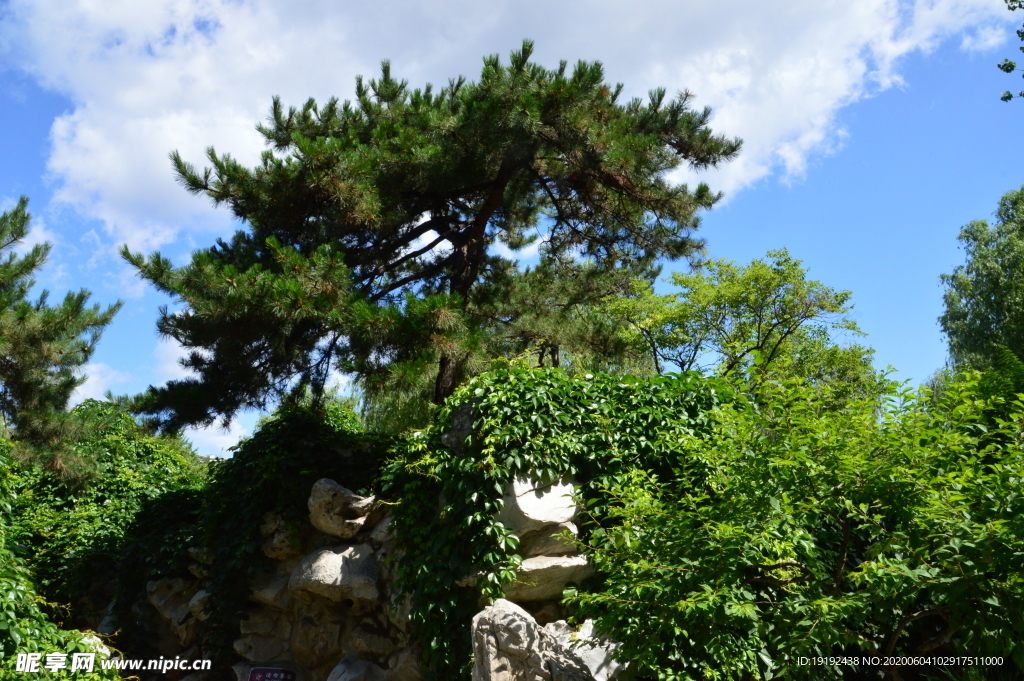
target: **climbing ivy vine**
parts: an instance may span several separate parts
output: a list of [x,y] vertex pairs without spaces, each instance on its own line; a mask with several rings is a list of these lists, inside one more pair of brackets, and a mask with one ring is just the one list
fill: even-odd
[[264,540],[259,531],[268,513],[278,514],[284,523],[297,529],[308,524],[307,501],[311,487],[319,479],[325,477],[339,480],[358,493],[372,493],[389,440],[363,434],[358,418],[350,407],[334,401],[317,410],[306,406],[287,406],[261,422],[254,434],[234,447],[234,456],[218,464],[204,493],[204,503],[200,519],[201,539],[212,561],[207,589],[211,595],[211,614],[201,630],[203,650],[220,665],[230,665],[232,641],[238,636],[238,626],[249,606],[250,583],[253,578],[270,571],[275,564],[260,551]]
[[[518,476],[530,474],[547,483],[571,473],[590,509],[598,514],[609,499],[604,491],[637,467],[672,475],[672,466],[686,465],[670,454],[680,442],[704,435],[708,429],[705,413],[730,393],[725,383],[692,373],[638,379],[605,375],[573,377],[558,369],[536,369],[512,364],[474,378],[450,397],[430,428],[409,438],[382,472],[382,490],[397,502],[393,528],[405,554],[397,567],[396,587],[410,596],[413,633],[422,647],[422,662],[428,679],[468,678],[471,618],[479,609],[480,593],[487,602],[502,595],[502,585],[513,581],[518,563],[518,539],[494,518],[507,485]],[[471,416],[472,428],[460,429],[465,416]],[[469,576],[476,576],[476,585],[459,586]],[[591,528],[584,522],[579,529],[584,537]]]

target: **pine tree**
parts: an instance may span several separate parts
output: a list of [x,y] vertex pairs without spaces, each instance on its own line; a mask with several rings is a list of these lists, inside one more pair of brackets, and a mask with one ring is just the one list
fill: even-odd
[[[264,408],[268,400],[309,385],[319,393],[331,369],[355,374],[365,386],[423,386],[425,375],[433,375],[433,402],[442,402],[463,378],[478,369],[516,334],[502,333],[537,311],[509,311],[512,293],[547,277],[579,305],[608,294],[630,275],[650,277],[658,260],[692,257],[703,245],[691,235],[699,223],[698,210],[710,208],[720,196],[701,183],[695,190],[668,182],[665,174],[685,163],[696,170],[714,166],[738,154],[741,142],[714,135],[708,127],[711,110],[693,111],[689,92],[668,100],[663,89],[651,91],[648,101],[619,102],[622,86],[606,85],[601,64],[580,62],[570,71],[564,61],[552,71],[530,61],[533,45],[527,40],[505,66],[497,56],[487,57],[478,82],[456,79],[436,93],[430,86],[415,90],[393,77],[386,61],[380,79],[356,82],[356,102],[313,102],[287,112],[275,98],[268,125],[258,127],[270,147],[253,170],[210,149],[211,168],[200,171],[174,153],[171,158],[185,188],[227,205],[246,228],[195,255],[188,265],[176,269],[163,256],[123,253],[144,278],[185,305],[178,313],[163,312],[158,331],[191,350],[184,363],[198,375],[152,389],[136,403],[138,411],[158,417],[167,428],[228,418],[241,408]],[[498,251],[501,243],[514,251],[538,241],[542,265],[528,273]]]
[[84,289],[76,293],[68,293],[60,305],[48,305],[48,291],[42,291],[37,299],[29,300],[35,274],[45,262],[50,251],[49,243],[36,244],[20,256],[13,248],[28,235],[30,215],[27,211],[27,199],[22,197],[16,207],[0,215],[0,370],[0,415],[3,419],[7,436],[20,444],[22,450],[42,457],[51,469],[61,470],[66,466],[65,447],[77,432],[76,422],[66,410],[73,391],[87,378],[80,370],[87,363],[104,328],[111,320],[122,303],[117,303],[102,310],[98,305],[86,306],[90,293]]

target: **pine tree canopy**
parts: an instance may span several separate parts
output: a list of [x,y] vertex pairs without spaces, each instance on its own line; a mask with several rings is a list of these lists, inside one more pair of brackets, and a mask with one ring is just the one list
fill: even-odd
[[47,304],[48,292],[43,290],[35,301],[27,297],[34,284],[34,275],[45,262],[50,250],[50,244],[37,244],[20,256],[14,249],[29,233],[30,215],[27,211],[27,199],[22,197],[16,207],[0,215],[0,412],[9,437],[26,445],[43,457],[50,467],[62,468],[61,454],[66,443],[75,433],[75,424],[66,410],[73,391],[87,378],[80,370],[88,361],[103,330],[120,307],[120,302],[101,310],[98,305],[86,306],[90,293],[84,289],[76,293],[68,293],[59,306]]
[[[627,287],[630,277],[653,277],[658,259],[692,258],[703,246],[693,235],[700,210],[709,208],[721,197],[702,183],[694,189],[668,181],[666,174],[684,164],[696,170],[710,168],[737,155],[741,142],[713,134],[708,126],[711,110],[691,110],[689,92],[670,100],[663,89],[651,91],[648,100],[619,101],[622,85],[608,86],[600,63],[580,62],[570,71],[564,61],[552,71],[530,61],[533,46],[528,40],[504,65],[497,55],[486,58],[478,82],[456,79],[440,90],[412,88],[393,77],[387,61],[378,80],[357,79],[355,102],[308,102],[300,109],[285,109],[275,98],[268,124],[258,126],[269,147],[254,169],[209,149],[210,167],[200,171],[173,152],[171,157],[183,186],[227,205],[244,226],[232,239],[195,253],[190,263],[177,269],[163,256],[123,253],[145,279],[184,305],[180,312],[163,312],[158,331],[189,349],[183,363],[196,374],[148,391],[135,405],[170,429],[231,417],[240,408],[264,408],[268,400],[307,385],[319,392],[332,369],[354,374],[368,391],[432,384],[433,401],[440,402],[482,362],[528,343],[550,341],[551,328],[602,326],[579,307]],[[510,255],[536,242],[540,263],[524,270]],[[542,317],[548,330],[527,329],[527,320]],[[565,297],[539,296],[541,284]],[[528,310],[514,306],[529,299],[540,307]]]

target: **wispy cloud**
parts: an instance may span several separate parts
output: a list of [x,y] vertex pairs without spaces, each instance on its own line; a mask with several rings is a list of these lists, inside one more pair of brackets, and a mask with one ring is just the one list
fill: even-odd
[[844,134],[835,117],[843,106],[900,83],[899,58],[915,51],[929,51],[946,38],[961,35],[964,50],[986,50],[998,45],[1013,19],[1000,0],[792,0],[764,3],[652,0],[640,3],[518,0],[482,4],[466,0],[359,3],[210,0],[174,0],[90,2],[86,0],[11,0],[1,29],[8,59],[75,102],[73,110],[54,121],[49,169],[59,185],[57,199],[104,223],[109,244],[127,242],[133,249],[154,249],[181,238],[231,230],[230,217],[176,185],[166,156],[170,150],[179,149],[185,158],[202,164],[204,149],[211,144],[248,164],[255,161],[262,147],[253,125],[265,116],[272,94],[281,95],[286,103],[299,104],[308,97],[350,96],[355,74],[374,75],[379,59],[392,58],[396,72],[416,84],[478,74],[481,55],[514,49],[525,36],[537,40],[539,61],[554,65],[560,59],[598,59],[605,62],[609,80],[625,82],[629,95],[641,95],[656,86],[697,92],[696,104],[715,107],[714,129],[745,139],[744,154],[736,161],[706,176],[716,189],[734,192],[776,172],[799,177],[814,156],[837,149]]
[[104,363],[89,363],[82,368],[87,377],[86,381],[76,389],[71,399],[72,406],[88,399],[103,400],[107,391],[112,389],[116,386],[131,381],[133,377],[131,374],[117,370]]

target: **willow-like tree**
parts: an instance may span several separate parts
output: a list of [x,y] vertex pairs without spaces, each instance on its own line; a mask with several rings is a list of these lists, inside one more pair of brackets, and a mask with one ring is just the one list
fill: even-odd
[[45,262],[50,250],[49,243],[36,244],[20,255],[14,248],[28,236],[30,220],[26,198],[22,197],[16,207],[0,215],[0,416],[3,420],[3,435],[17,441],[25,451],[40,457],[51,469],[62,471],[67,467],[67,445],[81,430],[67,408],[73,391],[87,379],[81,369],[88,361],[102,332],[122,304],[117,303],[102,310],[99,305],[88,306],[89,291],[69,292],[59,306],[48,305],[48,292],[43,290],[35,300],[29,298],[36,273]]
[[[509,352],[511,338],[527,342],[522,320],[542,310],[546,319],[581,320],[580,306],[622,289],[627,275],[652,276],[657,260],[692,257],[703,245],[692,236],[700,210],[710,208],[720,196],[702,183],[694,189],[668,181],[666,174],[684,164],[702,170],[734,157],[741,142],[712,134],[709,109],[692,110],[689,92],[670,99],[662,88],[651,92],[648,100],[619,101],[622,87],[606,84],[601,64],[583,62],[550,70],[530,61],[533,46],[528,40],[504,65],[497,56],[486,57],[479,81],[453,80],[443,89],[414,89],[393,77],[386,61],[378,80],[357,79],[355,102],[308,102],[300,109],[285,110],[276,98],[268,124],[258,128],[270,147],[254,169],[209,149],[210,168],[200,171],[176,154],[171,155],[179,178],[188,190],[227,205],[244,226],[232,239],[196,253],[190,263],[177,269],[162,256],[123,253],[143,277],[184,305],[180,312],[163,312],[158,330],[190,350],[183,363],[196,374],[149,390],[135,405],[170,428],[229,417],[241,408],[262,408],[271,398],[307,385],[319,392],[332,369],[354,374],[370,392],[433,379],[433,402],[441,402],[488,358]],[[514,308],[512,291],[533,285],[523,277],[555,279],[578,294],[531,310]],[[527,273],[511,255],[539,240],[539,264]]]

